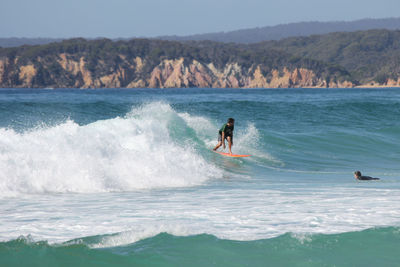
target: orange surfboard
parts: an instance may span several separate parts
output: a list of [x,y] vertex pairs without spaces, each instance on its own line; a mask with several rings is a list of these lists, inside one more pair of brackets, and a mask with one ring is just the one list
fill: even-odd
[[231,154],[217,151],[213,151],[221,155],[231,157],[249,157],[252,155],[247,155]]

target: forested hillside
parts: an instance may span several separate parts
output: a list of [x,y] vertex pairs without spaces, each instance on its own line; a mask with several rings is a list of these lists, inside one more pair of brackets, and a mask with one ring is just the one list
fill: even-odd
[[295,37],[286,39],[279,41],[270,41],[252,45],[250,49],[260,50],[261,49],[278,49],[302,58],[311,58],[333,64],[342,66],[351,73],[353,78],[363,83],[373,80],[383,83],[389,78],[396,79],[400,76],[400,31],[378,30],[372,30],[347,33],[335,33],[324,35],[316,35],[309,37]]
[[0,87],[6,87],[102,88],[119,87],[137,88],[142,87],[154,87],[158,88],[175,87],[186,87],[247,88],[257,87],[268,88],[293,87],[341,87],[368,86],[399,86],[400,68],[400,31],[372,30],[352,33],[335,33],[324,35],[290,38],[279,41],[269,41],[251,45],[239,44],[227,44],[208,41],[183,43],[170,41],[139,39],[126,41],[70,39],[62,42],[43,45],[0,49]]
[[285,52],[274,49],[259,49],[253,50],[245,46],[208,42],[184,44],[178,42],[138,39],[114,42],[108,39],[89,41],[82,39],[73,39],[62,42],[39,46],[25,46],[17,48],[0,49],[0,87],[77,87],[81,88],[96,87],[244,87],[312,87],[316,86],[323,87],[329,86],[329,82],[340,83],[350,81],[350,77],[345,69],[339,66],[334,66],[316,60],[294,56]]

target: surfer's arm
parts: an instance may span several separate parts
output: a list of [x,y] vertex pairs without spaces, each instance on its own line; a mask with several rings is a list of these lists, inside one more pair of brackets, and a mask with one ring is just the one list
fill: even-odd
[[221,134],[222,139],[223,149],[225,149],[225,133],[223,130]]

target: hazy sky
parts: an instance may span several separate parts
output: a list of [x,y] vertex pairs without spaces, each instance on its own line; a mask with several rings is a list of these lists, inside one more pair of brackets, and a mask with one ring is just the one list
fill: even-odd
[[191,34],[234,30],[239,29],[256,27],[271,26],[283,23],[306,21],[354,20],[364,18],[383,18],[400,16],[400,0],[263,0],[64,0],[0,0],[0,37],[106,37],[110,38],[123,37],[146,37],[164,35],[187,35]]

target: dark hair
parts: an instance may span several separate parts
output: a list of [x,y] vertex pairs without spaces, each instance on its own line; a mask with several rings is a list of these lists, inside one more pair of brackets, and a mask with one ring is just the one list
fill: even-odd
[[360,171],[356,171],[353,173],[357,176],[361,176],[361,172]]
[[227,122],[230,123],[234,123],[235,120],[233,118],[229,118]]

